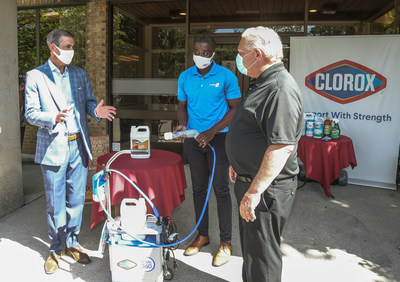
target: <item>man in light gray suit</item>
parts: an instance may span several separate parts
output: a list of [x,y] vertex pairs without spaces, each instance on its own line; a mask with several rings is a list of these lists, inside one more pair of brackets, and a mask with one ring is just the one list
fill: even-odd
[[57,29],[50,32],[47,37],[47,43],[50,50],[50,58],[46,63],[27,73],[25,93],[26,98],[25,107],[25,117],[29,123],[38,127],[35,161],[41,165],[46,197],[46,208],[49,237],[51,241],[49,256],[45,263],[45,272],[49,274],[54,273],[58,268],[58,262],[64,252],[74,258],[77,262],[85,264],[90,263],[90,258],[79,245],[78,236],[80,230],[85,196],[88,162],[88,158],[92,158],[91,147],[86,117],[87,113],[99,121],[103,118],[112,121],[117,110],[111,106],[105,106],[103,100],[98,105],[85,70],[69,65],[74,55],[74,36],[66,30]]

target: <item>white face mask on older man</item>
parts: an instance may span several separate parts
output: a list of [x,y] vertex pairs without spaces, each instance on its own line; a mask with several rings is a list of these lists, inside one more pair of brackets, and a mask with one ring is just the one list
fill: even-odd
[[204,69],[211,65],[213,58],[215,54],[215,51],[210,58],[205,57],[197,55],[193,55],[193,60],[196,65],[197,68],[200,69]]
[[53,52],[56,57],[62,62],[67,65],[69,65],[71,62],[73,58],[74,54],[74,50],[65,50],[61,49],[54,44],[55,47],[59,50],[60,54],[61,55],[58,55],[54,52]]

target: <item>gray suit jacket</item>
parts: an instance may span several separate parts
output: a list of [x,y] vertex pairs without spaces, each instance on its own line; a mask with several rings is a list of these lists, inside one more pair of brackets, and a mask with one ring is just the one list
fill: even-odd
[[[25,103],[25,117],[29,123],[39,127],[37,134],[37,142],[35,158],[35,162],[46,165],[59,166],[64,162],[68,148],[68,135],[66,125],[58,123],[53,125],[54,117],[63,109],[67,108],[66,101],[63,95],[56,86],[54,78],[48,62],[30,71],[26,74]],[[97,105],[94,94],[85,70],[74,66],[68,66],[72,97],[80,131],[89,157],[92,158],[91,147],[89,136],[86,114],[90,115],[100,122],[100,119],[95,116],[94,112]]]

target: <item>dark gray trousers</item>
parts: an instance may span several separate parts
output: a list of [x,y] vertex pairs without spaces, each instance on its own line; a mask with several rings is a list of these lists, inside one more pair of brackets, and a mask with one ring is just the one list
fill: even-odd
[[[244,282],[277,282],[281,281],[282,264],[282,254],[280,248],[281,238],[281,234],[292,207],[297,187],[297,177],[284,180],[271,185],[263,194],[260,203],[256,209],[256,221],[247,223],[239,214],[239,224],[240,238],[243,257],[242,277]],[[234,187],[235,194],[239,207],[243,196],[251,184],[237,180]]]

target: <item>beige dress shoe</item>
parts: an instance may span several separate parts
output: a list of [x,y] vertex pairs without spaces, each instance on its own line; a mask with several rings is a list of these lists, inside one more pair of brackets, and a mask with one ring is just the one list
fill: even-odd
[[184,255],[189,256],[197,254],[200,251],[201,247],[202,247],[209,244],[209,236],[205,237],[199,234],[191,245],[185,250]]
[[219,248],[219,249],[213,261],[213,266],[217,266],[215,267],[221,266],[225,264],[229,261],[232,251],[232,246],[231,241],[227,241],[229,242],[221,242]]
[[89,264],[91,261],[90,257],[86,254],[80,246],[79,246],[75,248],[65,248],[65,254],[73,257],[76,262],[83,264]]
[[48,274],[52,274],[58,270],[59,266],[58,262],[62,255],[63,254],[50,254],[46,261],[45,262],[44,269],[45,267],[45,273]]

